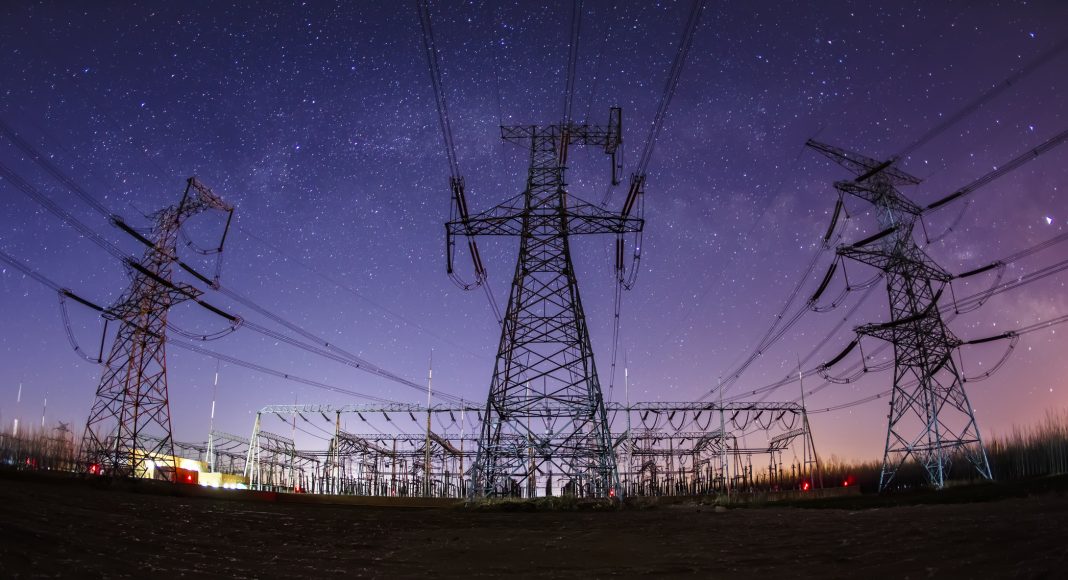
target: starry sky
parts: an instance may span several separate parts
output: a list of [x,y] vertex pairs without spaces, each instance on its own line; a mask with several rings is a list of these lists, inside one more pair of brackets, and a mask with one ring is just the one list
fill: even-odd
[[[150,225],[145,215],[179,201],[186,178],[194,174],[237,208],[224,259],[223,284],[291,322],[414,382],[423,382],[432,349],[435,389],[483,403],[500,333],[483,294],[455,288],[445,274],[444,222],[449,216],[448,170],[414,2],[267,3],[5,2],[0,11],[0,117],[85,190],[138,228]],[[642,272],[634,289],[623,296],[619,369],[612,379],[613,238],[584,236],[571,244],[606,399],[622,402],[624,352],[632,401],[686,401],[702,397],[752,351],[817,252],[837,197],[831,184],[848,173],[802,146],[811,137],[876,157],[891,156],[1068,35],[1068,5],[1055,1],[829,1],[811,2],[708,2],[648,171]],[[431,8],[459,162],[473,211],[488,208],[522,191],[528,154],[499,140],[499,124],[556,122],[561,116],[570,30],[571,2],[439,1]],[[625,164],[637,161],[681,34],[690,3],[586,0],[578,54],[574,117],[603,124],[610,106],[623,107]],[[0,424],[38,421],[47,395],[47,424],[65,421],[82,431],[101,370],[77,356],[68,343],[54,292],[0,263]],[[1068,128],[1068,56],[1063,53],[903,159],[900,167],[925,180],[904,193],[923,206]],[[1068,153],[1059,148],[976,193],[952,233],[926,249],[950,273],[969,270],[1063,233],[1068,215]],[[120,263],[6,182],[0,182],[0,247],[62,285],[102,305],[116,301],[128,282]],[[1003,434],[1068,406],[1065,326],[1025,335],[998,374],[967,386],[984,435]],[[829,313],[808,313],[729,389],[731,398],[796,372],[799,357],[818,365],[853,340],[852,326],[888,319],[886,292],[879,287],[857,309],[858,291]],[[398,401],[421,402],[425,394],[242,329],[203,347],[309,379]],[[366,401],[222,363],[219,367],[216,428],[248,434],[256,408],[275,403],[357,403]],[[949,325],[965,341],[1068,314],[1064,273],[998,296]],[[167,353],[175,439],[201,442],[207,438],[216,360],[172,347]],[[817,444],[824,455],[867,459],[881,456],[887,411],[885,400],[811,416]],[[48,197],[130,254],[142,249],[3,138],[0,160]],[[583,150],[571,154],[570,193],[597,203],[607,194],[609,164],[603,153]],[[488,239],[480,243],[492,291],[503,307],[516,260],[517,239]],[[854,401],[889,388],[890,372],[813,393],[806,402],[814,411]],[[966,347],[960,354],[966,376],[982,374],[1002,357],[1006,342]],[[225,325],[219,318],[189,305],[174,308],[170,319],[183,328],[209,334]],[[101,324],[92,311],[71,307],[73,333],[85,346],[99,342]],[[1006,280],[1064,259],[1068,246],[1059,245],[1009,266]],[[852,200],[843,243],[878,231],[866,207]],[[188,237],[209,246],[223,225],[218,215],[191,220]],[[267,327],[274,323],[210,289],[204,299]],[[954,224],[964,203],[925,218],[932,236]],[[801,300],[813,292],[832,257],[827,252],[801,288]],[[980,291],[994,278],[977,276],[954,286],[960,296]],[[796,400],[801,389],[795,383],[767,395],[768,400]],[[313,432],[297,434],[301,447],[326,448]],[[185,258],[210,271],[213,261],[188,251]],[[610,192],[610,208],[622,205],[622,187]],[[853,280],[873,273],[851,264]],[[821,343],[851,309],[847,324]]]

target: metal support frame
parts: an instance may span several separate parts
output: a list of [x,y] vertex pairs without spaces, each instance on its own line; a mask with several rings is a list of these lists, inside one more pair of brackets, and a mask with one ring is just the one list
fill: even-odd
[[[725,492],[732,487],[740,491],[756,489],[798,489],[806,481],[818,488],[821,482],[804,463],[816,457],[804,407],[796,403],[757,402],[703,403],[705,402],[605,404],[612,453],[620,476],[620,492],[629,495],[686,495]],[[334,405],[271,405],[259,410],[252,440],[264,435],[259,426],[263,416],[321,418],[334,424],[335,434],[325,452],[299,451],[298,456],[324,458],[319,489],[324,493],[390,496],[466,497],[470,481],[464,467],[478,457],[477,436],[467,435],[465,413],[481,411],[480,406],[439,404],[428,407],[404,404],[332,406]],[[342,413],[373,426],[376,420],[396,426],[399,417],[408,417],[418,427],[426,414],[434,417],[435,430],[429,430],[429,448],[426,433],[352,433],[340,430]],[[507,496],[532,497],[552,492],[587,497],[600,495],[597,490],[565,480],[556,489],[546,489],[550,480],[545,478],[541,487],[512,486]],[[255,465],[264,463],[262,442],[250,446],[248,477],[257,478]],[[529,444],[528,436],[521,433],[502,434],[503,444],[524,450]],[[781,469],[783,454],[791,450],[804,459],[787,473]],[[753,473],[753,456],[767,456],[767,474]],[[570,413],[566,406],[542,407],[548,416]],[[288,448],[274,455],[284,457],[294,454]],[[730,473],[725,470],[729,460],[735,463]],[[260,478],[252,486],[264,486]]]
[[321,479],[321,460],[313,454],[297,450],[293,439],[263,430],[261,426],[261,413],[257,413],[252,433],[248,441],[247,458],[243,473],[250,489],[276,491],[296,491],[315,488],[317,481]]
[[835,182],[835,188],[842,194],[849,194],[876,206],[882,229],[880,233],[854,244],[840,246],[837,251],[839,256],[870,265],[884,273],[890,305],[890,322],[856,327],[857,334],[886,340],[894,345],[895,364],[884,457],[879,486],[882,492],[891,485],[898,470],[911,456],[924,468],[928,482],[936,488],[944,487],[954,455],[963,454],[982,478],[991,479],[991,471],[974,413],[966,395],[962,378],[951,353],[962,343],[947,327],[937,304],[942,292],[952,277],[925,254],[913,239],[913,229],[923,210],[899,191],[898,187],[918,184],[920,180],[892,166],[894,161],[882,161],[810,140],[807,145],[857,175],[854,180]]
[[589,491],[591,495],[608,496],[620,485],[602,395],[570,251],[570,236],[577,234],[621,234],[641,231],[644,221],[604,210],[569,194],[564,176],[570,146],[598,146],[614,158],[621,139],[621,116],[614,108],[607,126],[567,124],[511,126],[502,127],[503,140],[529,146],[530,158],[526,187],[520,196],[484,212],[446,224],[447,244],[451,248],[453,236],[506,235],[520,237],[519,256],[503,322],[496,362],[487,399],[476,459],[472,468],[470,496],[481,497],[513,494],[515,489],[537,489],[543,481],[551,494],[554,479]]
[[[180,230],[184,222],[195,215],[210,210],[232,212],[233,208],[192,176],[188,181],[181,203],[153,213],[154,226],[151,239],[139,238],[151,244],[139,261],[129,260],[126,265],[132,281],[128,289],[106,315],[119,322],[119,329],[104,366],[104,370],[86,426],[82,444],[83,458],[89,471],[119,478],[139,478],[164,475],[152,467],[157,460],[169,461],[174,456],[168,387],[165,343],[168,311],[174,305],[186,300],[196,300],[202,292],[189,285],[172,281],[174,264],[178,261],[176,246]],[[172,469],[167,479],[175,480],[176,470]]]

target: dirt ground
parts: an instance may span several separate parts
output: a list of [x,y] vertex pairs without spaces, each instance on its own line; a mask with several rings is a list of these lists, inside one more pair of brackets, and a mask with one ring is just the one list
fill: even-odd
[[0,477],[0,578],[45,577],[112,578],[169,576],[251,578],[347,576],[388,578],[476,576],[603,577],[889,577],[1064,578],[1068,570],[1068,495],[1054,494],[981,503],[909,506],[858,510],[771,507],[716,510],[709,506],[688,505],[605,512],[480,512],[458,509],[415,509],[246,502],[155,495],[94,488],[79,482],[39,482]]

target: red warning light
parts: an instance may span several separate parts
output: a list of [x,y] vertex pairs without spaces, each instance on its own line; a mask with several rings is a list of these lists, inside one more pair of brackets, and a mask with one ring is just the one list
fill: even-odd
[[610,498],[614,498],[616,495],[615,489],[614,488],[610,488],[609,492],[609,496]]
[[810,485],[809,482],[806,481],[802,483],[802,489],[803,491],[807,491],[810,489]]
[[96,463],[89,465],[89,473],[92,475],[99,475],[101,472],[101,468],[100,464]]
[[849,486],[849,482],[848,479],[844,481],[843,484],[844,487],[848,487]]

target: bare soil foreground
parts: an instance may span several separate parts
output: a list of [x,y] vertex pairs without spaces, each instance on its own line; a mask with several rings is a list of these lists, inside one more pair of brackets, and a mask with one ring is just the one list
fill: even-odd
[[855,509],[868,498],[852,498],[835,507],[833,501],[812,502],[820,507],[754,507],[718,510],[706,505],[676,505],[616,511],[481,511],[459,508],[399,508],[234,501],[107,489],[72,480],[52,481],[0,475],[0,578],[43,577],[202,577],[265,578],[339,576],[384,578],[461,576],[622,577],[887,577],[1064,578],[1068,571],[1068,495],[1053,488],[1031,496],[979,502],[894,505],[908,502],[873,501],[868,509]]

